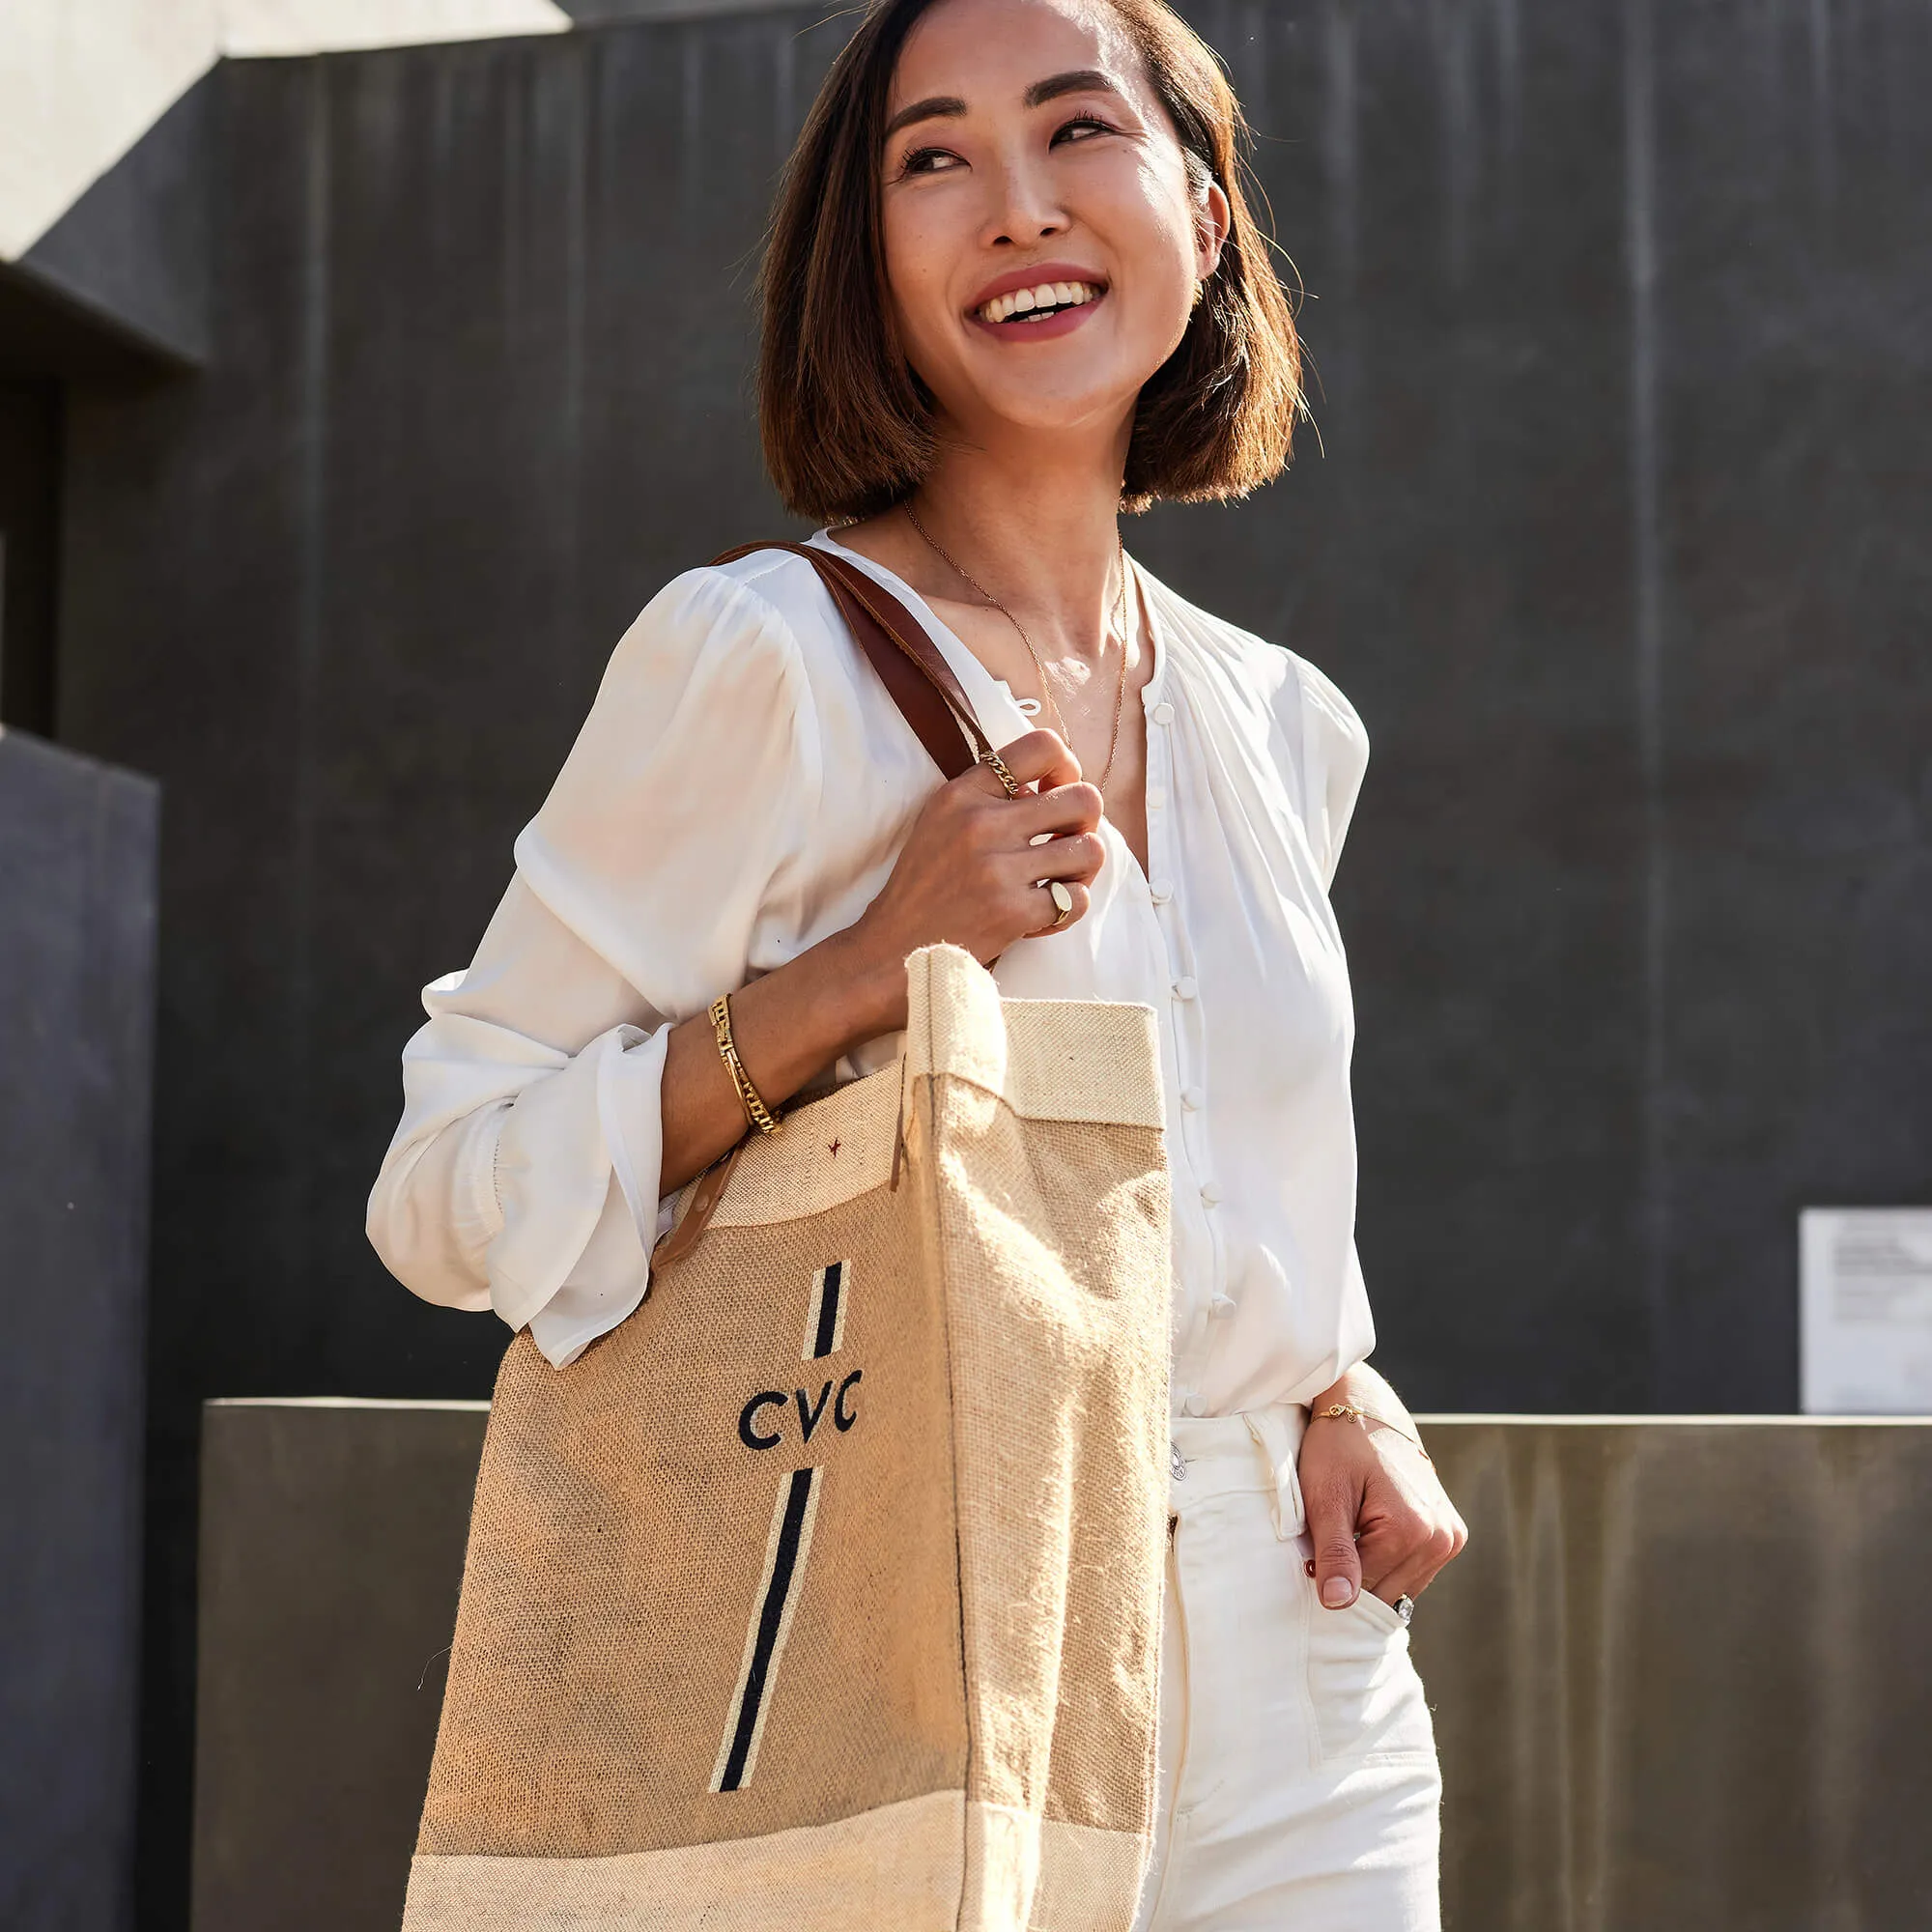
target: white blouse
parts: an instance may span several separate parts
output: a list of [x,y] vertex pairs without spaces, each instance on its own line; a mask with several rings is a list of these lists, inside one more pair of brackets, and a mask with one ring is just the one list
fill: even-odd
[[[368,1236],[389,1269],[426,1300],[497,1313],[560,1367],[632,1312],[646,1292],[650,1247],[672,1204],[660,1201],[660,1091],[668,1027],[852,923],[881,889],[937,774],[803,558],[770,550],[674,578],[618,643],[585,724],[546,803],[515,843],[516,872],[470,965],[424,990],[428,1020],[404,1049],[405,1111],[369,1200]],[[1111,823],[1089,914],[1061,933],[1019,941],[993,969],[1007,997],[1097,998],[1151,1006],[1159,1024],[1173,1193],[1174,1402],[1188,1414],[1225,1414],[1311,1398],[1369,1352],[1375,1337],[1352,1237],[1357,1166],[1349,1079],[1354,1024],[1344,952],[1326,895],[1368,756],[1366,735],[1352,707],[1313,666],[1188,604],[1137,564],[1154,664],[1145,690],[1150,877]],[[821,531],[811,539],[873,575],[925,623],[997,745],[1034,728],[1011,696],[902,580]],[[875,1070],[900,1050],[893,1035],[838,1062],[839,1080]]]

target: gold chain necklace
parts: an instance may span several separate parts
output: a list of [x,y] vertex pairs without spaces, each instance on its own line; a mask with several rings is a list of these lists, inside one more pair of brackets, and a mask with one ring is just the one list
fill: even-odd
[[[899,505],[921,538],[991,607],[999,609],[1017,632],[1036,671],[1043,697],[1052,708],[1064,739],[1071,748],[1071,734],[1031,639],[1012,612],[971,576],[923,526],[907,501]],[[1127,576],[1123,540],[1116,530],[1121,582],[1117,624],[1121,644],[1121,660],[1108,753],[1096,788],[1103,793],[1116,756],[1122,709],[1127,663],[1126,599]]]

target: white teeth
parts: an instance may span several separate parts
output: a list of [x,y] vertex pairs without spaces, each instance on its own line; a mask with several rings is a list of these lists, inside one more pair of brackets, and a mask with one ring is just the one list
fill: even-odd
[[1060,282],[1008,293],[984,303],[977,313],[987,323],[1000,323],[1016,314],[1030,313],[1037,309],[1081,304],[1096,299],[1101,290],[1083,282]]

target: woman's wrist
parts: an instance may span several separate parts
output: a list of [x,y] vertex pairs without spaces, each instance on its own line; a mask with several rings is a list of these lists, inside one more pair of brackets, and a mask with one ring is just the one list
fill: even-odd
[[[845,932],[832,936],[729,994],[728,1018],[735,1058],[763,1107],[781,1123],[784,1107],[798,1092],[862,1042],[895,1029],[889,1015],[881,1018],[883,978],[871,953]],[[696,1175],[745,1135],[749,1110],[729,1062],[722,1053],[711,1014],[699,1013],[672,1028],[660,1104],[664,1137],[661,1163],[662,1191],[669,1192]],[[898,974],[901,1014],[904,1003],[902,965]]]
[[879,943],[865,916],[859,922],[820,943],[828,996],[833,1003],[839,1057],[867,1041],[902,1030],[906,1022],[906,956],[892,945]]
[[1376,1392],[1370,1383],[1364,1366],[1358,1365],[1344,1372],[1335,1381],[1309,1402],[1312,1414],[1338,1404],[1358,1407]]
[[[857,943],[850,929],[827,937],[783,966],[750,982],[731,1002],[739,1032],[740,1050],[754,1077],[782,1100],[866,1040],[894,1029],[880,1020],[884,980],[869,950]],[[900,1006],[904,1000],[901,970]]]
[[1386,1379],[1363,1363],[1350,1370],[1310,1402],[1311,1425],[1318,1421],[1341,1422],[1373,1434],[1378,1428],[1390,1430],[1414,1445],[1427,1458],[1415,1421]]

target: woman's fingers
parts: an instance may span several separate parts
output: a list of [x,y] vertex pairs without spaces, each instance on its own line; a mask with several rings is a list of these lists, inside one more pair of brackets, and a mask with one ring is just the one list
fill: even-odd
[[1363,1584],[1363,1572],[1354,1528],[1359,1514],[1360,1492],[1339,1469],[1311,1485],[1306,1475],[1303,1480],[1307,1530],[1314,1552],[1313,1571],[1321,1604],[1330,1609],[1351,1605]]
[[1079,782],[1083,775],[1077,758],[1057,732],[1042,728],[1028,733],[1000,749],[1000,755],[1014,779],[1022,785],[1036,783],[1042,793]]
[[1104,848],[1097,835],[1090,832],[1055,838],[1037,845],[1030,845],[1014,856],[1015,867],[1024,873],[1027,883],[1053,879],[1089,883],[1098,874],[1104,862]]
[[[1098,837],[1091,832],[1052,838],[1018,855],[1024,864],[1025,895],[1030,903],[1040,905],[1037,923],[1028,936],[1063,930],[1085,916],[1091,905],[1090,886],[1103,863],[1104,853]],[[1062,918],[1060,898],[1056,896],[1055,888],[1066,898],[1066,912]]]
[[1063,922],[1058,901],[1054,898],[1050,886],[1043,883],[1033,888],[1032,894],[1041,907],[1041,923],[1026,936],[1040,936],[1056,930],[1062,930],[1082,919],[1090,908],[1091,898],[1087,885],[1073,881],[1060,881],[1062,891],[1068,896],[1069,907]]
[[1097,787],[1083,782],[1077,759],[1057,733],[1044,729],[1030,733],[1004,748],[999,754],[1010,777],[1020,785],[1037,787],[1011,797],[990,764],[980,763],[960,780],[976,793],[1011,809],[1002,813],[1000,823],[1020,839],[1092,830],[1098,825],[1105,808]]
[[1012,801],[1012,823],[1021,837],[1028,838],[1090,832],[1097,828],[1104,811],[1104,802],[1097,788],[1083,781],[1076,781]]
[[1359,1550],[1365,1586],[1391,1605],[1404,1594],[1417,1599],[1459,1551],[1463,1541],[1457,1535],[1460,1520],[1454,1528],[1446,1524],[1435,1525],[1424,1541],[1399,1553],[1390,1551],[1395,1560],[1383,1567],[1385,1560],[1365,1537]]
[[[1370,1485],[1358,1547],[1364,1584],[1391,1603],[1401,1595],[1418,1596],[1467,1542],[1467,1530],[1426,1462],[1415,1456],[1405,1482],[1391,1482],[1385,1464]],[[1399,1444],[1386,1453],[1413,1457]]]

